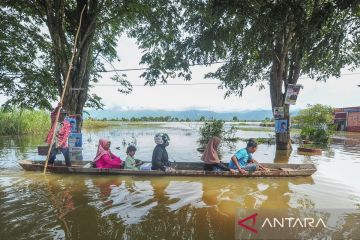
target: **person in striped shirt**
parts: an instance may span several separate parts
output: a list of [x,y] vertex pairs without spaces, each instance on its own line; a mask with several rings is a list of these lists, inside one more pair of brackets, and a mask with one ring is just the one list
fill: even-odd
[[[65,109],[61,108],[62,104],[60,102],[57,107],[51,112],[51,128],[47,136],[47,142],[51,148],[51,154],[50,152],[49,162],[50,164],[54,163],[54,162],[56,158],[56,154],[60,151],[63,155],[65,159],[65,162],[67,166],[71,166],[68,144],[68,138],[71,131],[71,124],[65,119],[67,115],[67,111]],[[59,110],[60,112],[58,120],[58,123],[55,130],[55,125],[56,115]],[[50,146],[52,138],[54,134],[55,133],[54,141],[53,142],[52,146]]]

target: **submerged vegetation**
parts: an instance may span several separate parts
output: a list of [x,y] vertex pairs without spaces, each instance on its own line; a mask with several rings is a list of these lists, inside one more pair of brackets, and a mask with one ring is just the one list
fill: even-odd
[[118,123],[114,121],[107,121],[89,120],[85,120],[83,123],[83,128],[86,129],[90,129],[104,128],[114,126],[119,126],[119,123]]
[[200,137],[199,141],[200,147],[205,147],[206,145],[212,137],[218,137],[221,139],[222,139],[225,132],[224,127],[224,123],[221,121],[216,121],[212,122],[205,122],[205,124],[199,129],[200,133]]
[[32,110],[34,111],[18,109],[7,110],[1,109],[0,112],[0,135],[11,135],[34,134],[41,134],[46,133],[49,129],[50,124],[50,120],[49,113],[43,110]]
[[304,109],[299,112],[299,115],[294,118],[294,119],[299,125],[301,129],[300,138],[303,141],[308,142],[312,142],[316,145],[325,145],[329,142],[330,138],[333,133],[334,126],[333,125],[333,107],[318,104],[311,106],[309,105],[307,109]]
[[216,120],[218,121],[209,122],[205,122],[203,126],[199,128],[200,134],[200,138],[198,141],[200,145],[200,148],[204,148],[211,138],[215,136],[225,140],[223,141],[227,143],[236,142],[240,140],[241,139],[235,136],[237,129],[236,127],[232,126],[231,126],[229,130],[225,130],[224,126],[224,122],[220,120]]
[[[275,144],[276,142],[275,136],[270,136],[266,138],[264,137],[252,138],[259,144]],[[240,140],[244,142],[248,142],[250,140],[247,138],[240,138]]]

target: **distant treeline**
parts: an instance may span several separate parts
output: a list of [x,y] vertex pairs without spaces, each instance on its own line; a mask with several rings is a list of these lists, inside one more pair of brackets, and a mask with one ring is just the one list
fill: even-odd
[[[142,117],[122,118],[112,118],[92,119],[90,116],[89,120],[106,121],[114,121],[135,122],[196,122],[215,121],[219,119],[215,119],[211,118],[211,119],[203,117],[203,116],[197,119],[193,120],[189,118],[180,118],[168,116],[160,116],[156,117]],[[240,120],[236,117],[234,117],[232,121],[235,122],[262,122],[258,120]]]
[[41,134],[45,133],[49,130],[50,124],[50,117],[48,112],[41,110],[32,110],[34,111],[26,110],[8,110],[0,109],[0,135],[10,135],[33,134]]
[[[11,135],[34,134],[45,134],[49,130],[50,124],[50,116],[49,112],[42,110],[23,110],[19,109],[5,110],[0,108],[0,135]],[[98,127],[109,126],[109,122],[121,121],[126,122],[213,122],[218,120],[216,119],[210,119],[203,116],[195,120],[188,118],[180,118],[168,116],[159,116],[157,117],[143,117],[121,118],[113,118],[109,119],[107,118],[97,119],[87,118],[88,121],[84,121],[84,127]],[[263,121],[249,120],[240,120],[235,116],[232,121],[234,122],[238,122],[239,125],[249,125],[245,122],[262,122],[267,125],[268,124],[272,124],[271,119],[267,119]]]

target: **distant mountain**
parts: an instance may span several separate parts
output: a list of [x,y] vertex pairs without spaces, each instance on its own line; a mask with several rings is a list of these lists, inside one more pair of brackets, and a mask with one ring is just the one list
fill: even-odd
[[[200,110],[169,111],[167,110],[128,110],[130,111],[111,109],[105,109],[103,110],[89,110],[87,111],[90,115],[91,118],[100,119],[106,118],[107,119],[119,119],[124,118],[129,119],[133,117],[137,118],[146,117],[164,117],[169,116],[174,118],[183,119],[189,118],[191,120],[199,120],[202,116],[206,119],[228,120],[232,120],[235,115],[239,120],[248,120],[246,121],[254,120],[258,121],[267,118],[272,118],[272,111],[262,109],[241,111],[235,112],[219,112]],[[294,111],[291,115],[296,115],[298,111]],[[85,119],[90,116],[85,115]]]

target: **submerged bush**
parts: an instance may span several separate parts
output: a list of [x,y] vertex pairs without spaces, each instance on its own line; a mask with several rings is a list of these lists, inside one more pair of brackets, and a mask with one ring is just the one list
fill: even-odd
[[200,128],[200,137],[199,142],[201,147],[204,147],[212,137],[218,137],[222,139],[225,132],[224,127],[224,122],[219,120],[215,120],[217,121],[209,122],[205,122],[203,126],[201,127]]
[[199,140],[200,148],[204,148],[211,138],[216,136],[217,137],[221,138],[223,143],[228,143],[226,144],[234,143],[240,140],[240,138],[236,136],[237,129],[235,126],[231,126],[229,130],[225,130],[224,126],[224,122],[220,120],[216,120],[216,121],[209,122],[205,122],[203,126],[201,127],[200,128],[200,138]]
[[317,105],[310,106],[306,109],[300,111],[299,115],[295,117],[296,122],[298,123],[301,129],[300,136],[301,140],[308,140],[317,144],[326,144],[328,143],[333,132],[334,127],[333,122],[333,109],[332,107],[319,104],[315,104]]
[[48,131],[50,127],[50,113],[46,111],[42,110],[32,110],[34,111],[26,110],[22,110],[16,109],[8,110],[0,109],[0,135],[10,135],[33,134],[40,134],[44,133]]

